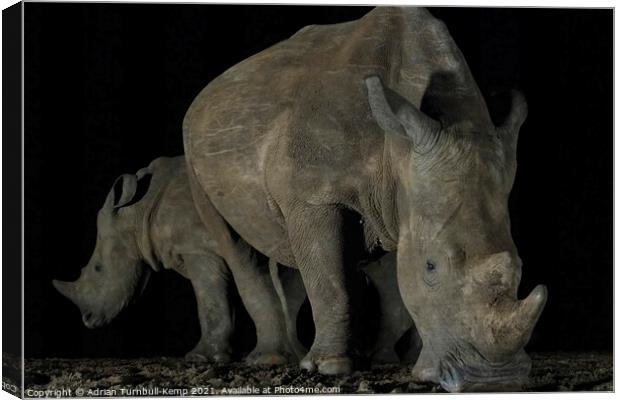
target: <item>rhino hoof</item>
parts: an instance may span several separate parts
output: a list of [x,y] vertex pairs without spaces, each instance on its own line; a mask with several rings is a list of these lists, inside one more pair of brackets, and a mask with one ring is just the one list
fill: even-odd
[[300,369],[305,370],[309,372],[314,372],[317,368],[316,363],[311,358],[307,357],[305,357],[305,358],[301,360],[299,365]]
[[349,374],[352,372],[353,368],[351,359],[347,357],[337,357],[333,358],[329,358],[325,359],[319,361],[318,365],[318,369],[319,373],[326,375],[332,375]]
[[195,362],[207,362],[208,360],[209,359],[205,356],[201,354],[197,353],[189,353],[185,355],[185,359],[186,361]]
[[263,353],[259,354],[250,354],[246,359],[249,364],[256,365],[264,365],[271,366],[284,365],[288,363],[288,359],[284,355],[276,353]]
[[230,354],[226,353],[216,353],[211,357],[214,362],[219,363],[227,363],[231,362],[231,358]]
[[300,368],[312,372],[318,370],[319,373],[325,375],[333,375],[350,374],[353,369],[353,364],[351,358],[344,356],[322,358],[315,360],[310,356],[306,356],[300,363]]
[[197,352],[191,352],[185,355],[185,360],[191,362],[208,362],[212,361],[218,363],[229,363],[231,360],[231,356],[226,353],[216,353],[209,355],[202,354]]

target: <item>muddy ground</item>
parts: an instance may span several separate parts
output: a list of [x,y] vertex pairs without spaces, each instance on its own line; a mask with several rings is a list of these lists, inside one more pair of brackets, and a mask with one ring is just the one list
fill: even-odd
[[[148,359],[26,359],[25,388],[37,390],[56,389],[71,389],[71,395],[88,395],[88,389],[100,389],[89,393],[92,395],[128,395],[120,389],[137,389],[148,395],[204,394],[246,394],[252,390],[260,392],[269,388],[269,394],[286,394],[286,391],[308,388],[325,393],[380,393],[442,392],[440,388],[433,385],[410,382],[410,366],[394,365],[374,368],[344,377],[328,377],[302,371],[295,367],[250,367],[240,363],[225,365],[191,363],[174,358]],[[611,353],[532,353],[533,365],[530,384],[524,390],[531,391],[613,391],[613,361]],[[4,377],[12,367],[10,359],[4,358]]]

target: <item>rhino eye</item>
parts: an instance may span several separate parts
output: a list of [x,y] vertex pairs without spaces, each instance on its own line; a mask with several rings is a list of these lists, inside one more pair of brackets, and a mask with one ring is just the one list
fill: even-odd
[[102,266],[97,264],[94,268],[96,272],[101,272],[103,268]]
[[426,267],[427,272],[435,272],[436,268],[435,264],[432,262],[427,260]]
[[438,287],[439,279],[437,272],[437,267],[434,261],[427,261],[425,266],[426,272],[423,276],[423,280],[428,286],[434,290]]

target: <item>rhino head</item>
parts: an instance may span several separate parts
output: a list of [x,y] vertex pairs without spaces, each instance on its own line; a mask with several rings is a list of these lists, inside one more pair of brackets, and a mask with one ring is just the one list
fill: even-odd
[[499,127],[463,123],[446,126],[426,115],[397,93],[384,86],[378,77],[366,78],[371,111],[378,125],[390,136],[393,154],[398,155],[391,158],[397,187],[396,203],[398,228],[397,265],[400,292],[422,338],[423,348],[413,371],[416,380],[437,382],[448,391],[490,390],[518,388],[526,381],[531,362],[523,350],[541,313],[547,298],[546,288],[539,284],[525,300],[516,298],[521,276],[521,262],[511,235],[508,202],[516,171],[516,145],[519,129],[527,114],[525,99],[517,92],[513,93],[511,110],[504,124]]
[[147,193],[151,175],[139,172],[138,176],[126,174],[119,177],[115,182],[97,216],[97,236],[95,249],[88,263],[81,271],[80,277],[74,283],[54,280],[53,284],[58,291],[77,305],[81,312],[83,323],[89,328],[95,328],[107,324],[120,313],[133,298],[143,290],[151,271],[144,263],[144,253],[141,249],[140,242],[141,220],[145,212],[145,203],[149,200],[142,200],[143,194]]

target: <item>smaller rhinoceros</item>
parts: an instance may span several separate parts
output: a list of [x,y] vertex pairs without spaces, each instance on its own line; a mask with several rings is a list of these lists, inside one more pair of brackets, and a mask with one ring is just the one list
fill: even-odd
[[[188,180],[184,156],[172,158],[160,157],[135,174],[124,174],[117,179],[97,217],[97,239],[95,249],[88,264],[82,269],[79,279],[74,282],[53,281],[55,288],[79,307],[84,324],[91,329],[110,322],[142,291],[152,270],[173,269],[191,281],[196,297],[202,335],[198,344],[186,356],[187,360],[227,362],[231,359],[230,337],[233,331],[232,312],[228,297],[228,289],[233,277],[226,263],[220,254],[214,232],[203,224],[194,206]],[[279,351],[292,347],[278,338],[266,337],[257,328],[257,344],[247,361],[260,364],[275,364],[286,362],[290,356],[300,357],[295,351]],[[261,299],[244,299],[245,290],[239,290],[244,303]],[[267,280],[270,273],[265,266]]]

